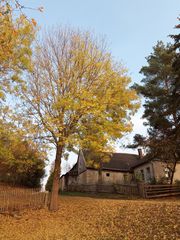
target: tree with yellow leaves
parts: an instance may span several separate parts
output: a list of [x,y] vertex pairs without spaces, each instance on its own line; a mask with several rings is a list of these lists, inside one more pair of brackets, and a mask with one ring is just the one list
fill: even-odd
[[130,131],[132,126],[130,119],[131,115],[134,114],[139,105],[136,92],[128,88],[131,79],[127,76],[125,68],[114,61],[111,55],[106,49],[104,41],[96,39],[91,33],[67,28],[58,28],[48,32],[44,35],[34,56],[33,73],[28,75],[27,80],[27,84],[22,87],[20,93],[24,106],[23,111],[27,116],[31,116],[32,122],[42,138],[49,141],[55,145],[56,153],[53,182],[50,206],[50,210],[57,210],[58,206],[58,198],[60,167],[61,159],[65,150],[71,148],[75,147],[79,148],[90,147],[100,152],[109,149],[117,139],[122,137],[126,133]]
[[[25,130],[27,123],[23,122],[21,116],[16,111],[12,111],[11,107],[4,101],[8,94],[8,100],[11,99],[9,95],[17,90],[18,86],[22,84],[22,77],[25,72],[32,70],[31,60],[32,54],[32,45],[35,35],[37,29],[35,20],[26,17],[24,13],[25,6],[21,5],[18,0],[0,0],[0,176],[0,181],[7,181],[12,182],[15,184],[20,184],[36,187],[40,185],[40,178],[44,175],[44,170],[46,155],[41,143],[33,141],[29,138],[29,134]],[[36,10],[42,11],[42,6]],[[14,105],[11,100],[9,105]]]
[[27,134],[25,130],[17,126],[17,120],[16,122],[14,116],[15,115],[11,116],[12,112],[4,107],[0,109],[0,182],[12,183],[10,184],[32,187],[40,187],[41,179],[44,175],[45,161],[47,157],[46,151],[43,148],[42,144],[31,139],[32,138],[27,138]]
[[10,92],[14,89],[15,85],[14,83],[21,81],[20,77],[25,70],[31,70],[31,57],[32,53],[31,46],[35,36],[36,26],[35,20],[31,20],[26,17],[20,9],[20,3],[18,6],[18,1],[1,1],[0,2],[0,83],[1,81],[0,90],[0,99],[5,98],[5,93]]

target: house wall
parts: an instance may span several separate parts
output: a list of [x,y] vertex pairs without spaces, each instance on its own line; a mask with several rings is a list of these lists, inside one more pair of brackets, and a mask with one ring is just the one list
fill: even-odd
[[[147,163],[135,168],[134,170],[134,174],[136,178],[143,181],[144,180],[145,182],[149,182],[151,178],[152,179],[153,179],[155,175],[154,169],[152,164],[153,163],[149,162]],[[143,180],[142,172],[142,170],[144,174],[144,178]],[[150,170],[150,172],[147,171],[147,168],[151,169]]]
[[[138,175],[138,176],[141,175],[141,170],[143,170],[144,174],[144,180],[145,182],[149,182],[149,177],[147,173],[147,169],[148,167],[150,168],[151,176],[152,180],[154,177],[156,180],[157,181],[161,180],[161,178],[165,177],[165,169],[167,166],[167,164],[159,161],[153,161],[148,163],[147,163],[135,168],[134,171],[135,176]],[[177,163],[174,175],[173,182],[176,182],[174,181],[179,180],[180,182],[180,163]]]
[[[113,184],[119,184],[130,183],[132,179],[132,175],[131,173],[127,173],[111,171],[107,171],[103,170],[102,173],[102,184],[108,184],[106,185]],[[69,185],[74,184],[82,185],[83,184],[97,184],[98,182],[98,176],[99,178],[98,172],[97,170],[87,169],[87,170],[79,175],[80,176],[74,177],[70,176],[68,181]]]
[[119,172],[111,171],[107,171],[103,170],[102,175],[102,183],[105,184],[123,184],[127,183],[127,184],[131,182],[132,176],[132,174],[130,173]]
[[[165,177],[165,173],[164,169],[166,168],[167,164],[162,162],[154,161],[153,163],[155,174],[156,179],[158,180],[162,178],[163,177]],[[175,172],[174,173],[173,182],[174,184],[176,180],[179,180],[180,182],[180,163],[177,163],[176,166]]]
[[154,174],[155,179],[158,181],[162,178],[165,177],[165,169],[167,166],[167,164],[159,161],[153,161],[152,164],[153,164]]
[[96,184],[98,180],[98,171],[94,170],[91,170],[89,169],[87,170],[79,175],[80,176],[69,176],[68,185],[76,184],[80,185],[85,184]]
[[[144,180],[146,183],[150,182],[151,179],[155,178],[157,182],[158,181],[162,179],[161,178],[165,177],[165,169],[167,165],[168,164],[158,161],[154,161],[147,163],[135,168],[134,172],[136,177],[137,174],[137,176],[141,176],[141,172],[143,169],[144,175]],[[147,168],[151,169],[150,170],[150,174],[148,174]]]
[[180,163],[177,163],[176,165],[176,169],[175,170],[173,182],[177,181],[176,180],[180,181]]

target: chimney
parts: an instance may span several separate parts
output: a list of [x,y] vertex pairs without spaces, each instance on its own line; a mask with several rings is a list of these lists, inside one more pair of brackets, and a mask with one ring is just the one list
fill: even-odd
[[142,149],[140,148],[138,148],[138,154],[140,159],[142,159],[143,155]]

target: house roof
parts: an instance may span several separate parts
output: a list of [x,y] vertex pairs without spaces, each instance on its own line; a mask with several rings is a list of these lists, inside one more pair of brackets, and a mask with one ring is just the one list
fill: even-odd
[[[135,166],[142,164],[149,161],[145,158],[140,158],[139,155],[126,153],[112,153],[108,156],[110,156],[110,160],[107,162],[102,163],[102,170],[108,170],[115,171],[128,172],[132,171]],[[87,152],[83,152],[85,160],[85,162],[88,155],[88,153]],[[92,169],[94,169],[94,167],[88,166],[87,167],[87,168]]]
[[87,151],[81,151],[80,149],[77,161],[73,168],[67,173],[72,176],[77,176],[88,169],[98,170],[92,165],[94,164],[90,165],[88,164],[89,160],[94,160],[98,163],[100,159],[103,154],[109,157],[109,161],[102,163],[102,167],[101,165],[102,170],[112,171],[125,172],[133,172],[133,169],[149,162],[153,160],[154,161],[160,161],[160,159],[156,158],[151,158],[147,155],[141,158],[137,154],[121,153],[102,153],[98,155],[94,153]]
[[[146,157],[140,158],[139,155],[126,153],[98,153],[100,154],[89,152],[91,151],[81,151],[80,149],[78,156],[77,162],[76,163],[71,170],[67,173],[65,175],[67,174],[71,176],[77,176],[81,173],[89,169],[97,170],[94,165],[94,162],[98,163],[103,158],[107,162],[103,162],[101,166],[102,170],[112,171],[125,172],[132,172],[135,167],[145,163],[149,161]],[[92,161],[91,165],[89,163]]]

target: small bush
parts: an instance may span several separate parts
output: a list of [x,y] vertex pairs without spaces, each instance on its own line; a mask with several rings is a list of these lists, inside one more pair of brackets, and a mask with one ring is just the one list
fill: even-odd
[[156,184],[169,184],[169,179],[166,177],[162,177],[156,181]]
[[180,180],[175,180],[175,185],[176,185],[180,186]]
[[53,180],[53,176],[54,176],[53,172],[51,172],[48,179],[45,187],[46,191],[47,191],[51,192],[52,188]]

